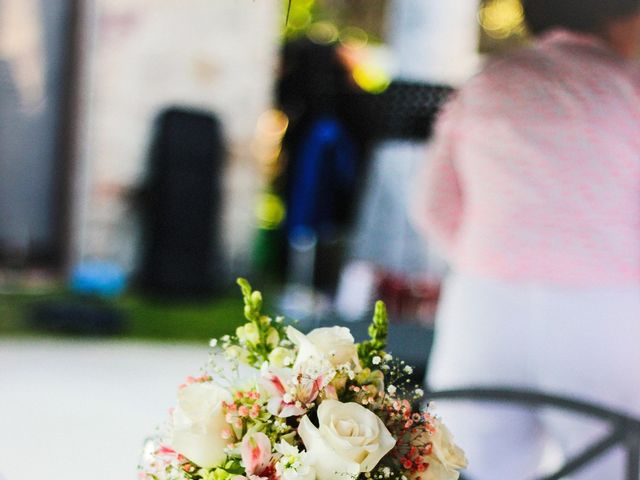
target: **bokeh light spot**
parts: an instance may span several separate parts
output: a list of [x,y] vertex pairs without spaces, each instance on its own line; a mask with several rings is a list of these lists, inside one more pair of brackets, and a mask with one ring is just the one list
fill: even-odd
[[283,200],[278,196],[272,193],[263,193],[258,202],[256,214],[259,228],[267,230],[272,230],[277,228],[281,224],[285,217],[285,206]]
[[340,33],[339,38],[341,43],[346,46],[353,49],[360,49],[366,47],[369,42],[369,35],[362,29],[354,26],[350,26],[343,29]]
[[335,42],[338,38],[338,29],[333,23],[329,22],[314,22],[309,28],[307,32],[307,36],[315,43],[320,44],[331,44]]
[[524,11],[520,0],[490,0],[482,6],[479,13],[479,21],[481,25],[490,37],[497,39],[504,39],[515,34],[523,34],[525,30],[524,23]]
[[364,90],[370,93],[377,94],[384,92],[389,86],[391,82],[391,79],[388,73],[380,67],[376,65],[359,65],[354,68],[352,73],[354,81]]

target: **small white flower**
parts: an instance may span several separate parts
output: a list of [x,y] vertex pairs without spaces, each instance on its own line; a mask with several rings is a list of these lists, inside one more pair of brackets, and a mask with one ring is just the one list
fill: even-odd
[[343,364],[337,367],[337,371],[347,374],[352,370],[351,366],[348,364]]
[[382,472],[385,478],[389,478],[391,474],[391,469],[388,467],[384,467],[382,470]]
[[220,339],[224,342],[228,342],[230,340],[230,336],[229,335],[225,335]]
[[396,393],[397,389],[394,385],[389,385],[387,388],[387,392],[392,395]]
[[415,394],[419,397],[423,397],[424,395],[424,390],[419,388],[418,387],[415,391]]
[[407,365],[408,366],[405,366],[403,370],[404,370],[405,373],[410,375],[411,374],[413,373],[413,368],[411,366]]
[[282,441],[275,445],[275,450],[282,455],[276,464],[276,470],[282,480],[314,480],[316,475],[315,469],[310,464],[307,453],[298,451],[297,447],[291,445],[284,441]]
[[373,366],[374,365],[378,365],[380,364],[382,359],[381,358],[380,356],[374,356],[372,359]]
[[212,338],[209,343],[210,347],[215,348],[217,345],[218,341],[216,338]]
[[393,359],[392,355],[387,353],[388,354],[385,354],[384,358],[385,362],[388,362],[392,360]]

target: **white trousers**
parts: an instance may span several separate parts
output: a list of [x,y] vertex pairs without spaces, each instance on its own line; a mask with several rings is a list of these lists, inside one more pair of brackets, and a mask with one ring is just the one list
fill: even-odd
[[[592,401],[640,417],[640,289],[636,287],[606,288],[572,288],[511,283],[454,273],[446,282],[436,324],[436,334],[427,381],[431,390],[476,386],[507,386],[533,389]],[[585,444],[607,431],[601,424],[558,412],[536,412],[517,407],[493,406],[441,400],[437,402],[436,413],[440,414],[469,458],[468,477],[474,480],[520,480],[532,478],[538,474],[545,447],[552,441],[567,455],[581,451]],[[618,480],[624,477],[624,454],[618,447],[596,464],[573,476],[571,480]]]

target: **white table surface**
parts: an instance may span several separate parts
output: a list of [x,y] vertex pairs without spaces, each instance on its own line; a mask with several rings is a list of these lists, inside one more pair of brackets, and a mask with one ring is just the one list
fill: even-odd
[[185,346],[108,341],[17,340],[0,338],[0,480],[30,480],[38,477],[56,480],[123,480],[136,478],[136,468],[144,439],[166,418],[168,409],[174,404],[177,388],[187,375],[197,374],[207,360],[207,338],[201,346]]

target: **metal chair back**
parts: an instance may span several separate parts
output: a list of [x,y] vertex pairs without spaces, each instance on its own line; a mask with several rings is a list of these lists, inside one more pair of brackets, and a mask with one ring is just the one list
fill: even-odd
[[534,480],[560,480],[570,474],[576,473],[600,458],[615,446],[621,445],[626,451],[627,458],[625,480],[640,480],[640,419],[629,416],[606,407],[571,398],[527,390],[521,390],[506,388],[465,388],[452,390],[429,392],[428,396],[429,400],[470,400],[491,403],[502,403],[520,405],[524,407],[549,407],[561,410],[602,421],[612,427],[608,433],[590,444],[579,453],[566,461],[564,465],[554,473]]

